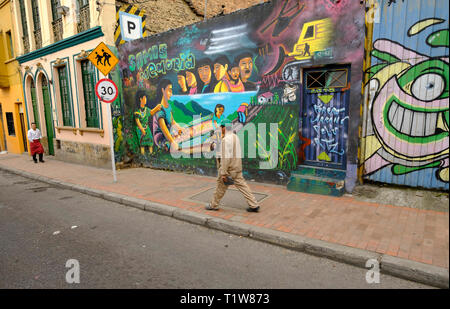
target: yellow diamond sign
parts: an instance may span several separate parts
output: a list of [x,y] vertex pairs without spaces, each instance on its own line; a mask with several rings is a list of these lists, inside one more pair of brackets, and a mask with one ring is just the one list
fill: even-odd
[[102,74],[106,76],[115,66],[119,61],[112,51],[102,42],[89,54],[88,58],[97,68]]

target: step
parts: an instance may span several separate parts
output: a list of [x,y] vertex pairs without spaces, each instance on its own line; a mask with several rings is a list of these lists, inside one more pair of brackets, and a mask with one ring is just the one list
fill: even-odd
[[291,175],[310,175],[327,178],[331,178],[335,179],[344,180],[346,177],[346,171],[344,170],[336,169],[321,167],[315,167],[311,166],[299,165],[296,170],[291,172]]
[[292,191],[332,196],[341,197],[345,192],[344,180],[335,178],[325,177],[321,177],[313,175],[297,174],[292,174],[287,185],[287,190]]

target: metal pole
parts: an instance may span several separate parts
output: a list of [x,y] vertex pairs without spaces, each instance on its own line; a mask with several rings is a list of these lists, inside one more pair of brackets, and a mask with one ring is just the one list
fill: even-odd
[[107,103],[108,117],[110,119],[109,126],[110,146],[111,157],[113,176],[113,180],[115,184],[117,182],[116,171],[115,163],[114,150],[114,145],[113,132],[113,128],[112,130],[113,124],[111,110],[111,105]]
[[206,21],[207,17],[207,0],[205,0],[205,6],[204,17],[204,21]]

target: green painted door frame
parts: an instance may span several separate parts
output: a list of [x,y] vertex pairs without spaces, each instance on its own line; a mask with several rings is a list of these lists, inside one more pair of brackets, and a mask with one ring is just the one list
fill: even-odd
[[34,83],[33,81],[30,88],[32,103],[33,113],[34,117],[34,121],[36,125],[37,128],[40,128],[39,114],[38,110],[37,101],[36,88]]
[[48,145],[49,151],[49,155],[54,155],[53,138],[53,127],[51,114],[50,97],[48,85],[43,83],[42,90],[44,104],[45,120],[47,132]]

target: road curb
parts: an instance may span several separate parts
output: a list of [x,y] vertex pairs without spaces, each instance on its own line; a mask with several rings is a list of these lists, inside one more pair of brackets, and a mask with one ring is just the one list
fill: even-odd
[[362,268],[366,268],[366,263],[370,258],[380,261],[380,272],[386,274],[405,279],[441,288],[449,288],[449,273],[448,269],[365,250],[332,243],[260,227],[227,220],[179,208],[102,190],[94,189],[60,181],[26,172],[9,168],[0,165],[0,169],[15,174],[28,178],[93,196],[157,214],[172,217],[179,220],[233,234],[246,237],[305,253],[330,259]]
[[442,288],[449,288],[449,270],[443,268],[414,261],[404,259],[387,255],[383,255],[381,259],[381,264],[380,266],[384,273],[394,276],[407,279],[412,278],[416,281]]

